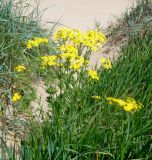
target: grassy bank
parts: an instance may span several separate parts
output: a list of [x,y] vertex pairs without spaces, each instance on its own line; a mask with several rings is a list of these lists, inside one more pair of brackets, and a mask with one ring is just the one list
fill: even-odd
[[[22,2],[22,0],[15,4],[12,0],[2,1],[0,3],[0,60],[0,75],[1,73],[0,82],[0,90],[2,102],[1,109],[5,111],[6,108],[11,108],[12,104],[11,98],[15,92],[20,92],[25,97],[24,101],[26,105],[21,104],[22,108],[26,107],[33,98],[34,100],[34,91],[32,94],[32,84],[40,72],[37,68],[36,59],[41,53],[36,50],[31,51],[26,48],[26,42],[30,39],[37,37],[46,37],[47,33],[41,28],[40,21],[40,16],[38,13],[38,9],[36,8],[30,12],[30,5]],[[22,65],[27,66],[32,70],[24,75],[18,75],[15,69],[18,65]],[[41,50],[46,51],[48,48],[41,47]]]
[[[142,28],[147,31],[143,35],[139,30],[133,35],[128,37],[126,43],[122,46],[119,59],[113,62],[107,59],[102,59],[100,67],[94,66],[88,70],[89,59],[90,55],[103,44],[107,42],[104,35],[97,31],[89,31],[83,34],[81,31],[63,28],[51,34],[51,41],[47,39],[44,35],[36,34],[30,37],[26,37],[21,40],[17,37],[17,42],[23,42],[18,46],[22,46],[21,51],[14,50],[13,57],[16,52],[22,54],[17,56],[17,60],[7,59],[3,58],[1,63],[7,66],[16,79],[15,81],[19,81],[16,85],[21,84],[20,77],[24,83],[28,81],[24,77],[28,77],[30,82],[38,73],[43,79],[47,89],[48,97],[47,101],[50,112],[41,111],[39,116],[40,121],[34,118],[27,108],[30,101],[26,97],[25,93],[18,92],[20,97],[14,102],[11,94],[9,100],[13,102],[12,106],[15,108],[13,113],[14,117],[19,113],[23,116],[17,119],[23,123],[13,125],[6,121],[5,126],[13,126],[14,142],[12,146],[8,146],[5,137],[6,133],[1,136],[2,155],[0,159],[4,160],[8,158],[12,160],[16,159],[31,160],[45,160],[49,159],[66,160],[80,160],[84,159],[89,160],[95,159],[96,160],[115,160],[138,159],[148,160],[152,159],[152,100],[152,35],[149,25]],[[143,3],[150,7],[151,1],[137,1],[137,7],[133,11],[143,7]],[[5,105],[1,105],[2,107],[0,116],[3,123],[7,116],[4,111],[8,107]],[[25,119],[25,114],[19,112],[18,106],[22,107],[26,104],[24,111],[28,115]],[[22,68],[21,71],[14,69],[19,63],[27,69]],[[133,13],[130,12],[125,14],[130,18]],[[20,36],[28,32],[24,30]],[[10,81],[10,85],[14,85],[14,81]],[[23,54],[24,59],[21,58],[24,61],[19,61]],[[3,86],[9,84],[2,82]],[[16,42],[12,45],[16,48]],[[0,52],[2,56],[4,52]],[[1,40],[5,40],[3,37]],[[25,58],[27,63],[25,64]],[[29,93],[27,95],[31,97]],[[27,86],[23,83],[22,85]],[[2,96],[8,98],[7,96]]]
[[[152,82],[151,74],[152,75],[151,69],[152,65],[151,60],[151,53],[152,49],[151,44],[151,34],[149,33],[144,39],[139,35],[135,37],[134,41],[130,40],[122,49],[122,55],[117,62],[114,62],[111,70],[98,71],[100,74],[100,81],[97,82],[87,81],[84,76],[81,80],[82,87],[73,85],[74,89],[68,86],[71,84],[72,80],[64,80],[63,85],[67,85],[62,95],[54,99],[52,96],[52,86],[47,90],[50,95],[48,101],[52,111],[51,117],[42,124],[32,123],[34,125],[28,140],[22,143],[22,148],[24,152],[23,157],[29,159],[53,159],[122,159],[120,160],[129,159],[151,159],[152,157],[151,151],[152,151],[151,145],[152,139],[151,140],[152,120],[151,122],[152,114],[151,104],[152,92],[151,84]],[[124,110],[117,103],[112,105],[107,103],[107,97],[112,97],[124,100],[127,96],[137,100],[143,104],[143,108],[141,110],[130,112]],[[98,96],[95,99],[91,96]],[[135,105],[133,103],[129,105]]]

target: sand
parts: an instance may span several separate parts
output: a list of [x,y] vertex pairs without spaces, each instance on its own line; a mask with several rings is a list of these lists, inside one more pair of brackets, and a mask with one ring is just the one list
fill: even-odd
[[100,22],[100,23],[102,27],[106,27],[107,26],[109,21],[114,21],[116,17],[120,16],[122,12],[126,10],[129,5],[131,4],[130,0],[39,0],[40,4],[40,9],[43,10],[47,8],[42,17],[42,21],[52,22],[60,20],[61,23],[69,27],[76,28],[83,30],[87,30],[89,28],[93,28],[94,26],[94,22],[96,21]]

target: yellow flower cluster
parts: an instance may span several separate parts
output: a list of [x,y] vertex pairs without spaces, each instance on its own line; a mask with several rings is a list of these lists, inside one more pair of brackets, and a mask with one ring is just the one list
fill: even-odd
[[79,56],[78,55],[72,63],[71,61],[71,64],[69,68],[76,70],[79,70],[81,68],[85,61],[83,57]]
[[46,38],[39,38],[37,37],[32,40],[28,40],[26,44],[27,48],[30,49],[33,47],[37,47],[41,44],[47,44],[48,43],[48,39]]
[[12,101],[15,102],[19,101],[22,97],[23,96],[18,93],[14,93],[12,97]]
[[99,78],[98,74],[96,70],[90,70],[92,69],[88,70],[88,75],[89,75],[91,79],[98,80],[99,80]]
[[20,72],[24,72],[26,69],[27,68],[23,65],[19,65],[15,67],[15,71]]
[[101,65],[104,69],[108,70],[112,68],[112,65],[110,59],[105,58],[101,58],[100,62],[101,60]]
[[85,34],[84,34],[83,38],[83,42],[82,42],[85,46],[90,47],[92,51],[97,51],[98,48],[102,47],[102,44],[105,43],[106,43],[106,38],[103,33],[98,32],[98,31],[91,30],[89,31]]
[[74,29],[62,28],[60,29],[54,33],[53,38],[55,41],[59,41],[62,40],[63,42],[67,42],[67,41],[75,44],[76,45],[82,44],[86,47],[88,47],[93,51],[98,51],[96,50],[102,46],[102,44],[106,43],[106,38],[103,33],[97,31],[91,30],[85,33],[82,33],[81,31]]
[[67,41],[71,41],[76,44],[80,44],[82,41],[82,32],[80,30],[74,29],[69,29],[64,27],[62,28],[61,28],[57,31],[54,33],[53,38],[54,41],[58,41],[60,40]]
[[43,56],[41,57],[42,61],[42,66],[56,66],[57,64],[56,59],[57,61],[57,56],[55,55],[49,55],[47,56]]
[[123,107],[124,110],[128,112],[136,111],[137,110],[142,108],[144,106],[140,103],[137,103],[133,98],[127,97],[126,101],[124,101],[124,100],[111,97],[108,97],[107,99],[111,105],[112,104],[115,103],[122,107]]
[[74,45],[70,44],[64,44],[66,45],[61,45],[59,49],[60,49],[61,53],[59,56],[64,59],[69,59],[71,61],[74,59],[78,56],[78,52],[76,47]]
[[[70,55],[65,57],[66,56],[61,57],[61,53],[59,56],[54,55],[50,55],[42,56],[41,58],[42,62],[42,66],[46,66],[44,67],[51,66],[58,66],[62,67],[64,66],[64,62],[67,63],[63,60],[66,58],[70,58],[68,57],[72,58],[70,60],[69,67],[70,69],[74,69],[75,71],[80,69],[83,65],[87,65],[88,63],[88,61],[84,60],[84,57],[80,56],[74,57],[76,56],[72,57]],[[62,58],[64,59],[61,59]]]

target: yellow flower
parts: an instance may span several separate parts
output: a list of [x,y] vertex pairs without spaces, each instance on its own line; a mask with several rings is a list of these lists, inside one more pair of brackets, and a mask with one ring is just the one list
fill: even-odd
[[75,29],[71,29],[63,27],[64,28],[61,28],[54,33],[53,36],[53,40],[56,41],[62,40],[66,41],[69,41],[77,45],[81,43],[82,39],[82,32],[79,30]]
[[115,103],[122,107],[123,107],[124,110],[128,112],[136,111],[137,110],[142,108],[144,106],[140,103],[137,103],[133,98],[127,97],[126,101],[124,101],[124,100],[111,97],[108,97],[107,99],[111,105],[112,104]]
[[74,62],[72,66],[71,64],[69,68],[71,69],[78,70],[81,68],[81,64],[78,62]]
[[49,42],[47,38],[40,38],[36,37],[35,39],[34,37],[34,41],[35,41],[39,44],[43,43],[46,44]]
[[88,75],[89,75],[91,79],[98,80],[99,80],[99,78],[98,74],[96,70],[90,70],[92,69],[88,70]]
[[101,98],[101,96],[92,96],[92,98],[96,100],[100,100]]
[[121,106],[125,106],[126,104],[126,102],[120,99],[119,99],[112,97],[108,97],[107,99],[109,102],[109,104],[116,103]]
[[71,30],[73,31],[71,35],[69,35],[69,40],[75,44],[78,45],[82,42],[83,38],[83,35],[81,31],[76,29]]
[[22,97],[19,93],[14,93],[12,99],[13,102],[15,102],[19,101]]
[[57,56],[55,55],[52,55],[48,56],[43,56],[41,57],[42,61],[42,65],[45,66],[56,66],[57,65],[56,58],[57,60]]
[[27,49],[31,49],[32,48],[32,44],[28,42],[27,45]]
[[63,67],[65,65],[61,63],[59,63],[55,64],[59,67]]
[[60,55],[61,58],[65,59],[69,59],[71,61],[76,58],[76,57],[78,54],[77,48],[73,45],[71,44],[67,44],[60,46],[60,48],[59,48],[62,53]]
[[61,41],[65,43],[66,42],[71,43],[77,46],[78,45],[82,44],[87,47],[90,47],[91,49],[91,50],[95,51],[102,46],[102,44],[106,43],[106,38],[103,33],[97,31],[91,30],[86,33],[82,33],[80,30],[74,29],[70,29],[63,27],[56,31],[53,35],[53,40],[56,41]]
[[61,40],[59,39],[67,40],[68,39],[68,35],[71,34],[72,30],[71,30],[67,28],[63,27],[64,28],[61,28],[54,33],[53,36],[53,40],[56,41]]
[[84,62],[84,58],[80,56],[77,56],[75,60],[73,60],[75,61],[70,63],[72,63],[69,68],[76,70],[79,70],[82,66]]
[[102,44],[106,43],[106,38],[103,33],[97,31],[91,30],[89,31],[85,34],[83,36],[83,42],[82,40],[83,45],[84,45],[91,48],[92,51],[98,51],[96,50],[102,46]]
[[19,65],[15,67],[15,70],[18,72],[24,72],[26,69],[26,67],[22,65]]
[[30,49],[33,47],[37,47],[41,44],[47,44],[49,40],[46,38],[39,38],[37,37],[32,40],[28,40],[26,44],[27,48]]
[[137,103],[133,98],[127,97],[126,104],[124,107],[124,111],[125,109],[128,113],[129,112],[140,109],[144,106],[140,103]]
[[101,60],[101,65],[103,68],[108,70],[112,68],[112,65],[110,59],[105,58],[101,58],[100,62]]

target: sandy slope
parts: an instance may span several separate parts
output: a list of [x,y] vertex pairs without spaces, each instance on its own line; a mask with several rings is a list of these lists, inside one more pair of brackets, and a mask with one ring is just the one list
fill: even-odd
[[103,27],[107,25],[107,21],[109,21],[114,20],[114,16],[118,16],[128,7],[129,3],[130,0],[39,0],[40,2],[40,9],[43,9],[48,8],[43,15],[42,19],[45,21],[56,21],[60,19],[61,18],[60,22],[70,27],[78,28],[84,30],[88,28],[92,28],[94,25],[94,21],[96,20],[100,22]]
[[[72,28],[77,28],[82,30],[86,30],[89,28],[93,28],[95,25],[95,21],[96,19],[100,23],[103,28],[107,26],[109,21],[114,21],[116,17],[120,16],[122,12],[123,12],[130,6],[131,2],[131,0],[37,0],[40,4],[40,6],[39,6],[41,10],[48,9],[43,13],[42,20],[42,24],[44,21],[51,22],[58,21],[60,18],[60,23]],[[99,58],[104,57],[108,57],[112,58],[114,56],[110,54],[108,55],[101,53],[103,51],[101,51],[97,54],[95,54],[91,56],[91,60],[92,64],[96,64],[95,63]],[[33,0],[31,1],[35,2],[37,1]]]

